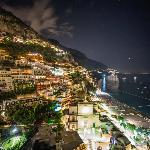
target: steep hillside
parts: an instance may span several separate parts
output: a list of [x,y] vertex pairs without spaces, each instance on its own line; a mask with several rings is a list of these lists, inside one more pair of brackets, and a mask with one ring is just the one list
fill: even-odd
[[45,47],[49,47],[50,45],[50,43],[45,39],[44,39],[36,32],[30,27],[28,26],[18,18],[12,14],[12,13],[5,10],[1,8],[0,9],[0,41],[5,41],[3,42],[9,41],[22,43],[27,44],[33,43],[31,44],[37,44]]
[[68,61],[71,63],[73,63],[71,56],[58,48],[57,49],[57,45],[54,45],[49,42],[45,39],[43,38],[31,28],[24,23],[19,19],[12,14],[11,12],[7,12],[7,11],[1,8],[0,9],[0,49],[6,50],[8,54],[14,58],[16,58],[20,55],[25,55],[30,52],[42,54],[45,60],[52,63],[58,62],[64,62]]
[[75,60],[76,61],[81,65],[88,69],[100,69],[104,70],[108,67],[107,66],[100,62],[90,59],[85,55],[79,51],[77,50],[72,49],[68,48],[70,49],[67,48],[66,50],[69,51],[74,58]]
[[63,46],[57,41],[53,39],[47,41],[47,40],[43,38],[30,27],[25,24],[19,19],[12,14],[12,13],[0,8],[0,48],[8,50],[10,54],[15,56],[17,55],[26,53],[30,51],[34,52],[38,52],[45,56],[48,61],[59,61],[64,58],[55,55],[56,54],[60,48],[61,51],[65,51],[68,52],[68,58],[71,58],[73,56],[75,61],[80,65],[88,69],[98,69],[96,68],[102,69],[106,69],[107,67],[103,64],[99,62],[92,60],[88,58],[82,53],[79,51]]
[[78,64],[86,68],[91,70],[92,69],[98,69],[103,70],[107,69],[107,66],[102,63],[91,59],[86,56],[86,55],[79,51],[74,49],[68,48],[64,46],[61,45],[58,41],[53,39],[49,39],[49,42],[55,44],[53,45],[58,45],[60,47],[64,50],[68,52],[73,56],[75,61],[79,63]]
[[0,8],[0,31],[3,32],[7,32],[11,34],[15,34],[16,35],[21,36],[25,39],[39,38],[38,34],[34,31],[33,30],[33,29],[26,25],[19,19],[16,17],[10,12],[3,10],[5,9]]

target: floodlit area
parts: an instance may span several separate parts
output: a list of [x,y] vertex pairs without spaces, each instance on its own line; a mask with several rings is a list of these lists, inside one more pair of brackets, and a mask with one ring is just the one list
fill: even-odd
[[101,129],[99,128],[100,129],[92,128],[84,128],[84,130],[78,130],[78,132],[80,136],[83,141],[87,146],[87,149],[90,150],[97,150],[98,147],[100,147],[105,150],[109,150],[110,138],[111,136],[108,134],[103,134],[101,133]]
[[24,135],[20,136],[15,136],[6,140],[2,145],[2,147],[4,150],[8,150],[12,149],[19,150],[26,141],[26,139]]
[[[136,122],[134,122],[135,118],[136,118],[136,114],[132,114],[135,116],[131,118],[134,123],[132,127],[129,126],[130,124],[124,120],[126,120],[126,118],[129,118],[128,116],[126,117],[126,114],[123,114],[125,119],[122,120],[118,120],[118,119],[113,117],[113,115],[118,115],[119,117],[119,110],[113,109],[116,108],[111,105],[112,106],[110,106],[106,104],[102,103],[101,105],[100,103],[100,107],[101,107],[108,112],[105,114],[107,115],[113,124],[126,136],[133,146],[134,145],[137,149],[142,150],[146,150],[147,148],[148,133],[148,129],[147,131],[138,127],[138,123],[136,128],[136,125],[135,127]],[[119,106],[118,104],[118,107],[116,106],[117,109]],[[130,111],[129,107],[128,110]],[[141,139],[139,140],[136,139]],[[129,121],[128,119],[127,121]],[[148,125],[148,122],[147,123]]]

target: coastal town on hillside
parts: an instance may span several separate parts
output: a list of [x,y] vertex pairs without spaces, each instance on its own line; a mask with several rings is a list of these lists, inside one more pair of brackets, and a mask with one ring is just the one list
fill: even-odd
[[[40,53],[28,51],[28,53],[12,57],[6,49],[0,49],[0,60],[1,64],[0,73],[0,109],[1,115],[0,128],[1,132],[0,137],[1,149],[9,150],[26,149],[30,150],[40,146],[42,144],[52,149],[61,150],[61,149],[68,150],[107,150],[111,149],[130,150],[144,150],[149,149],[150,131],[149,127],[150,125],[150,120],[132,108],[126,105],[116,101],[114,101],[108,93],[103,92],[103,82],[98,82],[93,76],[91,72],[76,63],[72,57],[69,57],[68,53],[51,44],[51,48],[56,52],[56,58],[62,58],[57,61],[51,62],[46,61]],[[111,69],[106,71],[112,74],[116,72]],[[22,42],[18,38],[17,42]]]
[[[150,124],[149,111],[141,111],[139,110],[149,109],[149,103],[150,99],[149,94],[149,86],[140,81],[138,86],[134,86],[132,83],[137,81],[138,77],[133,74],[131,82],[127,82],[127,76],[117,70],[89,58],[80,52],[64,46],[56,40],[45,38],[11,13],[0,7],[0,150],[150,150]],[[123,93],[134,96],[127,99],[132,103],[126,103],[126,99],[123,101],[111,94],[108,87],[113,87],[114,90],[118,90]],[[133,103],[138,103],[138,101],[131,99],[136,97],[142,101],[134,107]],[[124,88],[122,92],[119,88],[121,80],[124,84]],[[69,22],[65,22],[60,28],[67,28]],[[49,10],[45,12],[43,18],[47,18]],[[132,56],[128,58],[129,64],[132,60]],[[111,50],[109,55],[114,54]],[[52,26],[52,31],[56,28]],[[133,85],[135,90],[131,90]],[[84,47],[86,48],[91,41]],[[39,8],[40,5],[34,5]],[[24,9],[20,11],[27,12]],[[57,17],[53,20],[56,20],[60,17]],[[50,8],[50,12],[54,10]],[[70,10],[68,14],[72,13]],[[145,103],[143,106],[141,103]],[[108,59],[110,59],[107,54]]]

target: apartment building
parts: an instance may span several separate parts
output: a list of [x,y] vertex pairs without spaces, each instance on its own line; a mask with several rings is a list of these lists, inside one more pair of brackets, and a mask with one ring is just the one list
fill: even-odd
[[98,114],[93,111],[94,109],[94,104],[90,102],[84,102],[80,103],[72,104],[69,106],[68,114],[66,116],[65,114],[64,120],[66,123],[66,128],[69,130],[78,130],[86,128],[99,127],[99,122],[100,124],[99,118],[99,114]]
[[13,80],[11,76],[11,71],[9,70],[0,70],[0,90],[3,91],[8,91],[13,90]]

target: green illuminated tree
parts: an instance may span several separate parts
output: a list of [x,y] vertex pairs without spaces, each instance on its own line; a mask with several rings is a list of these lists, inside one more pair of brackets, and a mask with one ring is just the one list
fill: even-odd
[[127,129],[131,130],[129,131],[134,131],[136,128],[137,127],[133,124],[127,123]]

